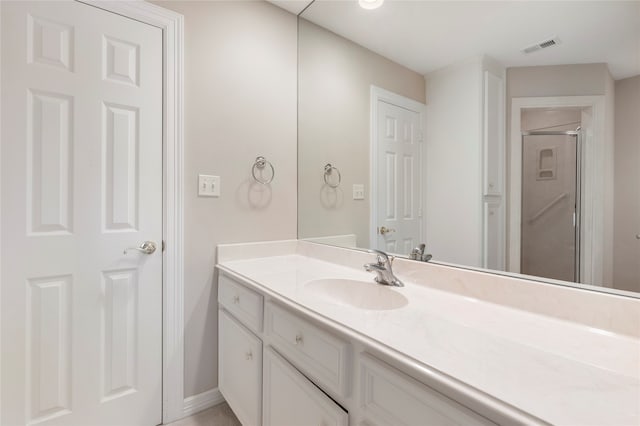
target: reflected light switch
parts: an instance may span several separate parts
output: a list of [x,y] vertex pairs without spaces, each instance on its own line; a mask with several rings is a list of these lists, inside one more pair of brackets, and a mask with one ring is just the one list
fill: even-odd
[[353,200],[364,200],[364,184],[353,184]]
[[220,197],[220,176],[202,175],[198,175],[198,195],[206,197]]

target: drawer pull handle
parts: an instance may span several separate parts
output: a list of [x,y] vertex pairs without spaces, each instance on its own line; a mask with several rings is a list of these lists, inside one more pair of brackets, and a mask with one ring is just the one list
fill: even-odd
[[238,304],[240,300],[239,295],[238,297],[237,295],[233,297],[233,302],[234,304]]
[[246,360],[251,360],[253,357],[252,351],[250,351],[245,354]]
[[295,337],[295,344],[297,345],[301,345],[303,342],[303,336],[301,334],[297,334]]

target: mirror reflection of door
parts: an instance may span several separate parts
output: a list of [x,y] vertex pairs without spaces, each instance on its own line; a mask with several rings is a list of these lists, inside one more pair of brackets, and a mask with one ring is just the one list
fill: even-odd
[[377,161],[373,163],[373,192],[378,195],[376,205],[372,207],[377,218],[371,222],[376,229],[375,248],[392,253],[408,254],[419,242],[422,230],[420,187],[421,165],[421,120],[420,113],[382,100],[377,100],[376,135],[372,149],[376,150]]
[[579,182],[580,170],[578,133],[574,130],[580,125],[580,110],[547,110],[545,111],[530,111],[522,115],[524,120],[532,123],[538,121],[539,127],[534,127],[533,131],[523,132],[522,143],[521,273],[574,282],[579,282],[579,231],[580,205]]
[[522,217],[521,271],[525,274],[576,282],[576,271],[577,254],[576,245],[576,210],[577,190],[576,179],[577,137],[573,135],[525,135],[523,139]]

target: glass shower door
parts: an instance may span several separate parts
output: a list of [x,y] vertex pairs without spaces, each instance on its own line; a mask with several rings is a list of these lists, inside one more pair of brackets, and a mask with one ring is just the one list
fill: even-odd
[[521,250],[521,272],[525,274],[574,282],[578,282],[579,242],[579,150],[577,132],[523,132],[522,185]]

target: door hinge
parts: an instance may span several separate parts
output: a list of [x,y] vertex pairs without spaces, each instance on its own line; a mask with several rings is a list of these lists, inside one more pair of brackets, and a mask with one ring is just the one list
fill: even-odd
[[163,253],[165,250],[166,244],[165,246],[165,242],[166,241],[162,240],[162,245],[161,243],[162,251]]

